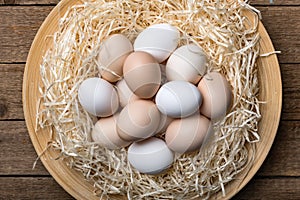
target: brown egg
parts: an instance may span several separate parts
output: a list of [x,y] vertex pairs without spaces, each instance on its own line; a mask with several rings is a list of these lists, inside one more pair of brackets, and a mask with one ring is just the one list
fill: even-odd
[[123,139],[129,141],[136,141],[148,138],[155,134],[158,127],[160,123],[160,113],[157,108],[155,104],[151,101],[147,100],[138,100],[133,102],[126,105],[122,110],[118,119],[117,124],[117,128],[119,136]]
[[128,86],[135,94],[141,98],[147,99],[153,97],[156,93],[159,88],[161,81],[161,73],[160,66],[154,58],[149,54],[145,52],[134,52],[129,55],[125,61],[123,69],[124,78]]
[[[133,51],[133,47],[129,39],[127,39],[124,35],[118,34],[114,34],[104,41],[100,49],[98,60],[100,65],[99,68],[100,73],[103,79],[104,79],[110,82],[116,82],[123,74],[123,65],[125,60],[129,54]],[[113,73],[109,72],[110,69]],[[107,69],[109,70],[104,70]]]
[[98,120],[92,131],[92,137],[93,141],[104,147],[111,149],[116,149],[127,146],[131,143],[120,138],[117,132],[117,128],[116,123],[118,116],[119,115],[116,115]]
[[217,72],[212,72],[206,74],[199,83],[198,86],[198,90],[199,88],[201,95],[202,93],[203,102],[200,108],[200,113],[211,119],[219,119],[223,117],[225,117],[227,111],[230,107],[232,100],[232,93],[231,88],[229,84],[223,75]]
[[165,140],[169,148],[174,151],[178,153],[193,152],[191,151],[199,150],[205,137],[211,130],[211,124],[210,120],[200,114],[196,114],[189,117],[180,119],[174,119],[168,127],[165,136]]

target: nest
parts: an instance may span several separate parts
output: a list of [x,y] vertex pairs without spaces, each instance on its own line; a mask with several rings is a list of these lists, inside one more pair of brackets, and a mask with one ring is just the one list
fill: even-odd
[[[109,197],[114,194],[125,195],[129,199],[181,199],[208,198],[215,193],[221,190],[226,195],[225,185],[242,172],[246,174],[252,164],[255,153],[255,142],[259,142],[258,123],[260,116],[258,95],[259,87],[256,60],[259,55],[259,40],[258,29],[259,16],[254,9],[243,0],[162,0],[154,1],[132,0],[90,0],[71,7],[65,15],[60,19],[58,31],[53,35],[53,47],[47,51],[43,58],[40,70],[42,83],[40,87],[40,102],[38,106],[37,120],[38,128],[49,128],[52,138],[49,144],[50,150],[60,150],[59,158],[64,160],[73,169],[81,172],[86,179],[94,184],[95,194],[102,198]],[[127,149],[109,150],[91,142],[90,134],[96,120],[80,107],[77,96],[78,88],[82,81],[89,77],[100,76],[98,70],[97,56],[103,40],[112,34],[119,33],[123,34],[133,41],[141,31],[153,24],[167,23],[177,27],[181,34],[180,45],[191,43],[198,45],[206,52],[209,62],[209,71],[219,71],[225,76],[232,86],[233,96],[233,104],[231,110],[223,120],[214,122],[215,133],[213,139],[205,144],[201,151],[187,154],[177,155],[171,168],[163,174],[156,176],[141,174],[130,166],[127,159]],[[255,20],[251,22],[242,14],[246,11],[255,12]]]

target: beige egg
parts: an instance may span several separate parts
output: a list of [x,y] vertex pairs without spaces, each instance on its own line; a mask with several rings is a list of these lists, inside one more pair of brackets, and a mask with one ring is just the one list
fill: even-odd
[[141,99],[131,91],[126,82],[123,78],[122,80],[118,81],[116,84],[118,94],[121,107],[125,107],[128,103]]
[[202,49],[194,44],[187,44],[189,45],[184,45],[176,49],[171,55],[167,62],[166,67],[166,75],[168,80],[171,81],[178,80],[182,80],[190,82],[194,84],[197,84],[202,76],[206,73],[206,67],[207,59],[205,54]]
[[161,81],[161,73],[160,66],[154,58],[149,54],[145,52],[134,52],[129,55],[125,61],[123,69],[124,78],[128,86],[135,94],[141,98],[147,99],[153,97],[156,93],[159,88]]
[[102,118],[98,120],[94,127],[92,131],[92,137],[93,141],[104,147],[111,149],[116,149],[127,146],[131,143],[120,138],[117,132],[117,127],[116,125],[117,119],[119,115],[115,115],[107,118]]
[[128,38],[121,34],[114,34],[104,41],[102,45],[101,46],[98,58],[99,65],[100,63],[99,70],[102,77],[102,78],[110,82],[116,82],[123,74],[123,66],[124,62],[127,57],[133,50],[133,46]]
[[169,125],[174,119],[174,118],[169,117],[166,115],[161,113],[160,121],[157,131],[156,129],[156,133],[164,133]]
[[200,150],[201,145],[204,140],[205,136],[211,131],[212,131],[211,124],[210,120],[200,114],[196,114],[189,117],[180,119],[174,119],[168,127],[165,136],[165,140],[169,148],[174,151],[178,153],[192,152],[193,151]]
[[151,101],[145,100],[137,100],[125,106],[122,110],[118,119],[117,124],[117,129],[120,137],[125,140],[130,141],[136,141],[148,138],[155,134],[158,127],[160,123],[160,113],[157,108],[155,104]]
[[211,119],[219,119],[225,116],[227,111],[231,106],[232,98],[232,93],[231,88],[229,84],[223,75],[217,72],[212,72],[205,75],[198,85],[198,90],[199,88],[201,95],[202,93],[203,102],[200,108],[200,112],[207,117]]

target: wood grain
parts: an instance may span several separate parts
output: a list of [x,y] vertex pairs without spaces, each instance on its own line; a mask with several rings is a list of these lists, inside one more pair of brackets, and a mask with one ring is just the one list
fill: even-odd
[[283,87],[283,102],[282,119],[285,120],[300,120],[300,83],[299,79],[300,75],[300,64],[282,64],[281,67],[281,71]]
[[[53,6],[8,6],[4,7],[0,7],[0,27],[1,39],[0,58],[0,62],[4,63],[15,62],[25,62],[27,57],[28,52],[33,39],[38,29],[45,18],[53,8]],[[262,11],[263,21],[273,42],[276,50],[282,50],[282,54],[279,55],[279,61],[282,63],[300,63],[300,56],[294,56],[300,54],[300,47],[299,49],[300,41],[300,32],[298,31],[300,28],[300,6],[289,6],[281,7],[277,6],[271,7],[266,7],[259,6],[256,7]]]
[[295,200],[300,199],[300,179],[298,178],[263,178],[265,179],[258,178],[254,178],[254,179],[250,181],[248,185],[239,193],[231,200],[286,200]]
[[24,68],[24,65],[13,64],[7,65],[0,64],[0,78],[1,76],[0,83],[0,119],[24,119],[24,117],[22,107],[22,84]]
[[0,167],[0,176],[3,175],[49,175],[49,174],[40,161],[37,163],[36,168],[32,170],[33,163],[37,157],[37,155],[32,145],[32,143],[29,137],[25,122],[23,121],[0,121],[0,158],[1,162]]
[[255,5],[265,5],[269,6],[282,5],[300,5],[300,1],[298,0],[249,0],[250,4]]
[[[9,119],[24,119],[23,113],[22,102],[22,84],[24,69],[24,64],[0,64],[0,77],[2,77],[0,80],[0,93],[5,95],[0,95],[0,120]],[[300,84],[299,80],[300,74],[300,69],[299,71],[300,64],[282,64],[281,69],[283,85],[283,103],[282,120],[300,120]]]
[[264,163],[258,172],[258,175],[263,176],[300,176],[300,165],[299,167],[300,159],[300,150],[299,146],[300,142],[300,121],[281,121],[275,140],[269,153]]
[[48,4],[55,5],[61,0],[0,0],[0,6],[1,4],[4,5],[46,5]]
[[0,177],[0,184],[1,182],[0,191],[0,195],[1,193],[0,199],[7,200],[19,199],[26,200],[39,199],[43,199],[74,200],[71,196],[60,187],[52,177]]
[[282,53],[278,55],[279,61],[281,63],[300,63],[300,57],[295,55],[300,55],[300,32],[298,31],[300,28],[300,6],[294,7],[277,7],[279,6],[271,7],[262,7],[258,6],[257,8],[261,11],[262,15],[262,21],[265,26],[268,27],[267,30],[272,40],[274,46],[276,50],[280,50]]
[[[34,199],[51,199],[70,200],[74,199],[67,193],[56,183],[52,177],[0,177],[0,181],[1,185],[0,190],[1,197],[0,198],[4,200],[17,199],[29,200]],[[258,199],[287,200],[293,200],[300,199],[300,179],[296,178],[258,178],[253,179],[248,185],[232,199],[235,200],[250,200]]]
[[11,62],[25,62],[27,57],[28,52],[35,35],[40,26],[53,7],[49,6],[37,7],[39,6],[19,7],[10,6],[6,7],[0,7],[0,32],[1,36],[0,57],[0,62],[10,63]]
[[[33,147],[24,121],[0,121],[0,158],[1,162],[0,169],[0,175],[47,175],[49,174],[42,165],[39,160],[35,170],[32,170],[33,163],[37,156],[37,155]],[[300,161],[300,148],[298,148],[300,141],[300,121],[282,121],[279,127],[279,129],[270,153],[258,173],[261,176],[300,176],[300,169],[299,165]]]

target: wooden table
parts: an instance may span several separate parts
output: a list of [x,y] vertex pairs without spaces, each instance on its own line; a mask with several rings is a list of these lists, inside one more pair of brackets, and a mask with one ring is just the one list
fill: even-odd
[[[74,199],[61,188],[49,174],[39,161],[36,168],[32,170],[33,163],[37,156],[29,137],[24,119],[22,107],[22,80],[26,59],[30,46],[37,31],[43,21],[59,0],[0,0],[0,128],[0,199]],[[273,42],[276,49],[283,51],[279,56],[283,85],[283,107],[280,125],[273,147],[263,165],[256,175],[244,189],[236,195],[233,199],[300,199],[300,71],[300,0],[274,0],[274,4],[270,4],[268,0],[252,0],[251,4],[262,12],[263,22]]]

